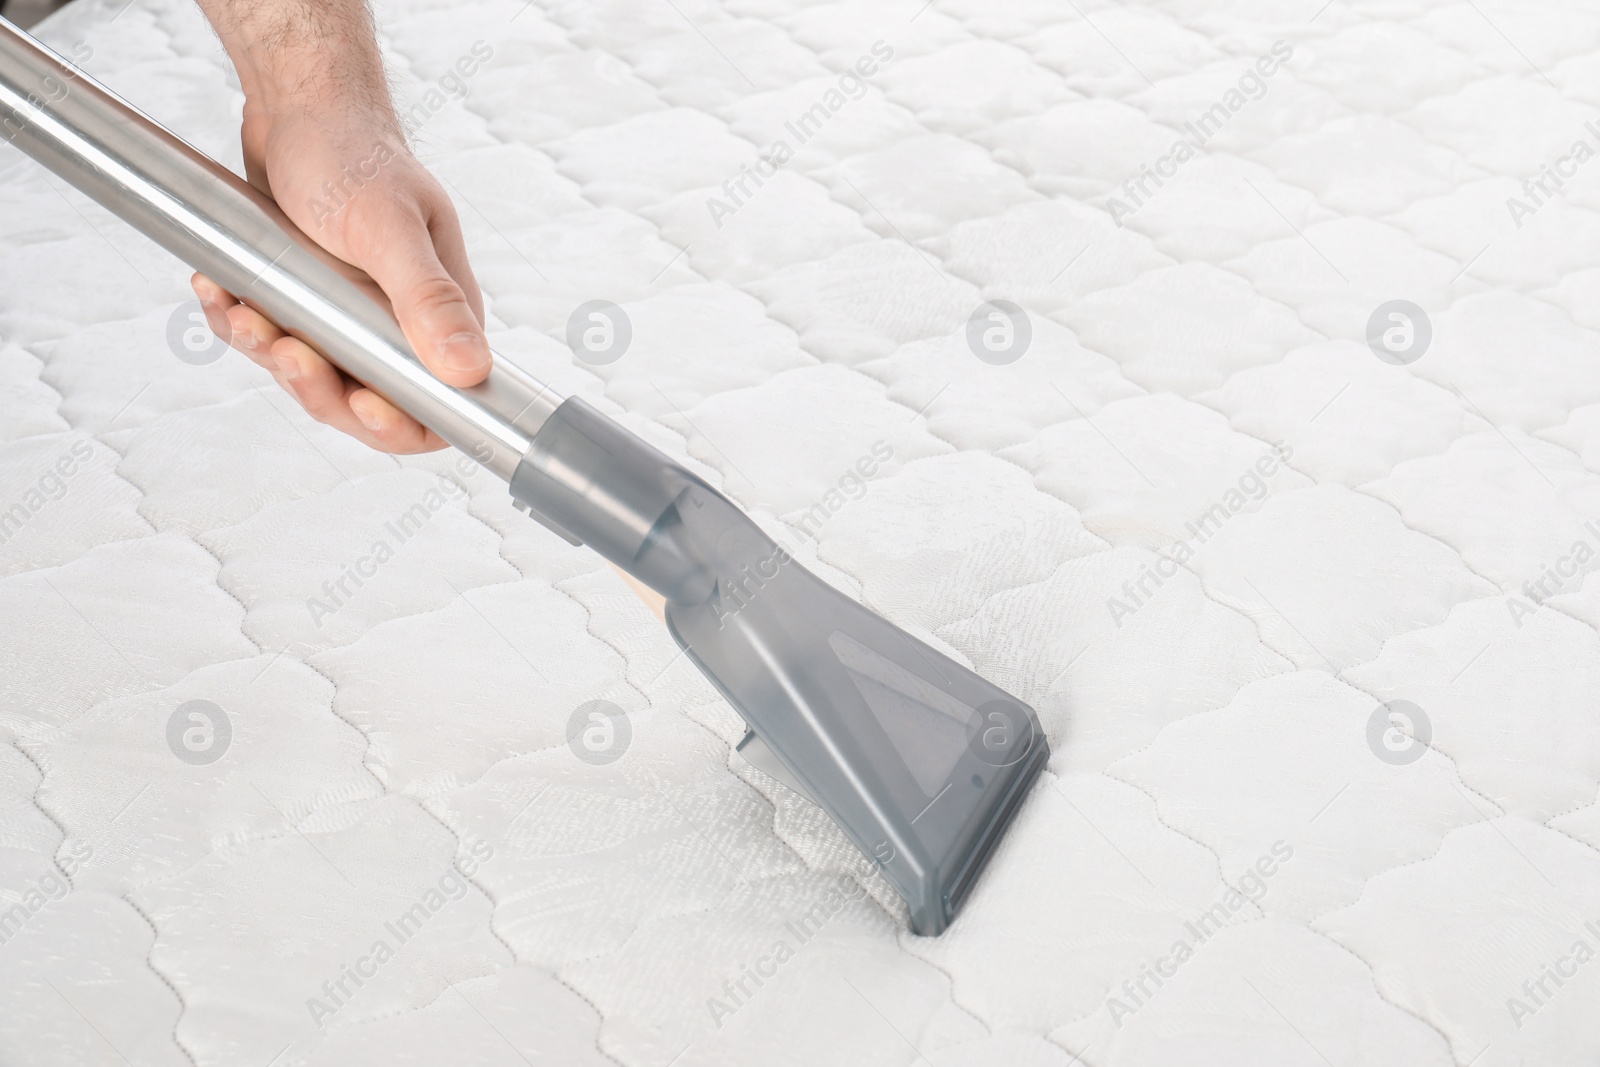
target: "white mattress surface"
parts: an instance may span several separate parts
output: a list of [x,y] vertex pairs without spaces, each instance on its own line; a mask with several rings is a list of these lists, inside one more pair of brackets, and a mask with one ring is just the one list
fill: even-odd
[[[1600,111],[1600,9],[1593,3],[1248,2],[552,3],[385,0],[378,11],[397,91],[422,121],[416,142],[460,206],[500,352],[690,461],[821,573],[1034,704],[1054,757],[957,924],[937,940],[909,935],[897,900],[826,817],[733,754],[742,724],[612,571],[512,510],[503,485],[448,456],[382,457],[312,422],[239,355],[198,366],[174,357],[167,324],[187,297],[185,268],[11,149],[0,150],[0,510],[21,506],[0,561],[0,1064],[1089,1064],[1588,1065],[1600,1054],[1600,585],[1599,165],[1572,156]],[[40,32],[146,111],[234,166],[240,98],[216,41],[186,0],[79,1]],[[595,298],[627,310],[633,346],[606,367],[573,358],[566,317]],[[1026,308],[1032,341],[1019,361],[994,366],[968,348],[967,319],[989,299]],[[1381,361],[1365,339],[1373,310],[1395,299],[1424,308],[1432,342],[1414,363]],[[629,748],[609,765],[578,759],[567,722],[593,699],[627,711]],[[220,708],[232,732],[214,763],[180,760],[168,724],[192,700]],[[727,215],[707,203],[782,138],[794,156]],[[387,558],[332,606],[326,588],[383,542]],[[1385,701],[1429,729],[1425,747],[1390,731]],[[1135,204],[1123,183],[1159,166],[1170,175]],[[787,127],[821,102],[827,118],[802,145]],[[891,55],[857,86],[845,75],[879,43]],[[493,54],[467,77],[450,72],[481,41]],[[1200,142],[1188,125],[1221,103],[1225,118]],[[1523,179],[1569,173],[1534,204]],[[419,502],[428,518],[397,537],[393,523]],[[861,480],[850,472],[874,448],[891,456]]]

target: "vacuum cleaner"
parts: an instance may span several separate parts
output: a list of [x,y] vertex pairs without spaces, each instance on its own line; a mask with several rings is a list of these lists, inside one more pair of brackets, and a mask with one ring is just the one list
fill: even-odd
[[516,506],[573,544],[584,544],[663,597],[670,635],[748,724],[739,752],[822,807],[905,900],[913,933],[936,936],[951,924],[1049,757],[1048,744],[1034,709],[816,577],[709,483],[577,397],[563,398],[501,357],[481,385],[457,389],[437,381],[412,352],[379,289],[360,272],[328,255],[295,227],[271,199],[0,18],[0,135],[83,193],[268,317],[507,482]]

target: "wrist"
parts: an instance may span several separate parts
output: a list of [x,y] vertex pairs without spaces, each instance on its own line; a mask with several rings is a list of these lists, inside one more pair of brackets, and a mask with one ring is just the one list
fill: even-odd
[[246,100],[246,110],[271,119],[288,114],[344,114],[363,121],[378,120],[399,131],[371,21],[364,5],[356,0],[262,3],[251,0],[202,0],[236,69]]
[[355,88],[341,84],[312,85],[292,77],[285,79],[274,73],[262,75],[248,84],[241,74],[241,82],[245,87],[244,121],[247,126],[257,125],[263,131],[302,120],[313,120],[318,128],[327,130],[368,131],[399,146],[407,144],[399,119],[386,93],[378,94],[365,87]]
[[246,100],[246,109],[270,118],[318,116],[324,118],[336,115],[362,123],[376,122],[398,131],[398,123],[381,65],[375,61],[369,64],[339,49],[320,48],[301,54],[249,55],[235,62]]

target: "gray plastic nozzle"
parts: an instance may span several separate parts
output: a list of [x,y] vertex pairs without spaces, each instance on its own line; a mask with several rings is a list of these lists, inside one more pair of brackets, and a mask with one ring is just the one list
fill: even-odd
[[936,935],[954,917],[1049,754],[1034,711],[973,672],[895,627],[807,571],[726,498],[674,461],[580,401],[566,400],[501,359],[481,386],[453,389],[432,376],[411,351],[380,290],[299,232],[271,200],[0,19],[0,140],[9,141],[185,261],[319,349],[330,360],[511,483],[517,502],[569,540],[586,544],[666,597],[670,632],[808,796],[828,813],[906,899],[914,931]]
[[582,541],[667,598],[668,629],[807,795],[830,815],[907,901],[914,932],[937,935],[950,923],[1048,756],[1047,743],[1033,710],[960,664],[901,630],[812,574],[721,493],[578,398],[569,398],[545,421],[511,480],[513,495],[534,515],[571,539]]

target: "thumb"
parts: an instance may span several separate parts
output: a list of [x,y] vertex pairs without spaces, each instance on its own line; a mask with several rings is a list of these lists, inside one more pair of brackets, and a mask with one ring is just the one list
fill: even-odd
[[464,291],[441,262],[429,228],[421,217],[409,213],[402,219],[394,220],[394,228],[380,250],[362,266],[389,298],[402,331],[424,365],[441,380],[453,386],[469,386],[483,381],[491,367],[491,355],[481,323]]

